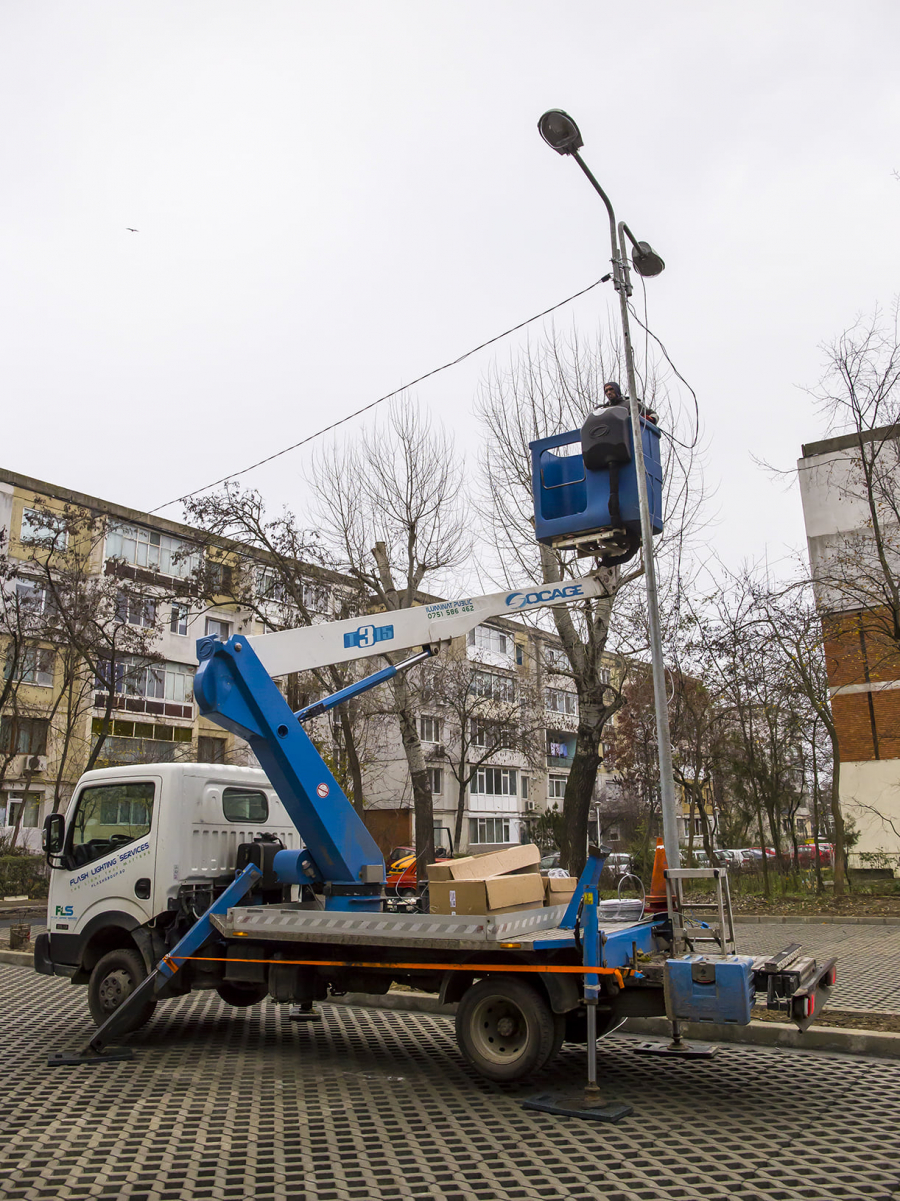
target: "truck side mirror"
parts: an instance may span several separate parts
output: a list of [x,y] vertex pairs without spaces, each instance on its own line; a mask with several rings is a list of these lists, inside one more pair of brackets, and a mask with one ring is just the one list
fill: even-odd
[[65,837],[65,822],[63,814],[55,813],[48,816],[45,820],[42,832],[42,846],[48,863],[52,866],[51,857],[59,855],[63,849]]

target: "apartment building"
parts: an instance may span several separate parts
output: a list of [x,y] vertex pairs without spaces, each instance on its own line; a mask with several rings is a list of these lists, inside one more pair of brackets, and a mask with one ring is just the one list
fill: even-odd
[[[255,552],[248,568],[246,547],[225,543],[203,567],[211,582],[200,599],[195,583],[203,553],[198,529],[0,469],[0,530],[6,531],[6,551],[16,576],[6,581],[6,627],[0,628],[6,664],[0,755],[0,835],[18,829],[18,841],[37,849],[44,816],[65,804],[93,752],[96,765],[183,761],[255,763],[247,744],[197,714],[192,692],[197,637],[264,633],[285,601],[278,575],[262,553]],[[561,807],[575,746],[579,703],[558,638],[502,617],[474,631],[435,662],[442,668],[426,678],[417,696],[419,732],[429,767],[437,827],[451,830],[459,851],[521,842],[544,808]],[[412,795],[398,725],[376,705],[363,716],[362,759],[365,802],[375,825],[411,837]],[[71,570],[75,560],[84,596],[101,598],[109,614],[87,665],[66,641],[62,624],[47,620],[52,602],[48,572]],[[311,564],[302,566],[304,604],[312,620],[328,620],[354,585],[347,577]],[[325,718],[311,731],[326,753],[339,757],[342,731]],[[253,603],[238,603],[231,576],[240,569],[251,581]],[[10,613],[34,622],[15,651],[10,640]],[[297,707],[314,699],[315,684],[300,679]],[[455,838],[461,793],[463,810],[460,839]],[[598,796],[610,775],[601,771]]]
[[[840,789],[843,812],[853,821],[859,837],[850,857],[851,865],[862,866],[882,859],[900,872],[900,652],[890,632],[895,626],[896,609],[892,597],[900,554],[900,527],[897,522],[896,497],[900,491],[900,426],[889,426],[803,445],[798,470],[811,567],[818,602],[822,608],[831,708],[840,746]],[[879,523],[879,546],[876,542],[872,507]]]

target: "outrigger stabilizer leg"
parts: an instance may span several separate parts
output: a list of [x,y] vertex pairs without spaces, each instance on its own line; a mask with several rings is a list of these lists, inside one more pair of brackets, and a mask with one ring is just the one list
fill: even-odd
[[97,1030],[94,1036],[80,1052],[57,1052],[48,1057],[48,1066],[68,1066],[114,1062],[133,1058],[132,1048],[109,1046],[127,1025],[130,1016],[153,996],[158,995],[179,969],[186,958],[202,947],[213,931],[211,916],[224,913],[244,897],[263,875],[255,865],[249,863],[187,932],[171,951],[164,955],[154,969]]

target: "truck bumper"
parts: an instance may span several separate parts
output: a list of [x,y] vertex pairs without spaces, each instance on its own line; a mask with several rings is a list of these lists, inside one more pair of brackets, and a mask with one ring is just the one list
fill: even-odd
[[50,976],[73,977],[78,970],[77,965],[54,963],[51,957],[50,948],[50,933],[42,933],[36,937],[34,949],[34,967],[36,972]]

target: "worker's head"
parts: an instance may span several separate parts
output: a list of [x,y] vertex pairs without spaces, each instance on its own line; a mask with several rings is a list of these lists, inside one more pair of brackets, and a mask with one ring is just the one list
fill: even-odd
[[615,405],[625,403],[618,383],[612,382],[608,382],[604,384],[603,390],[606,405]]

